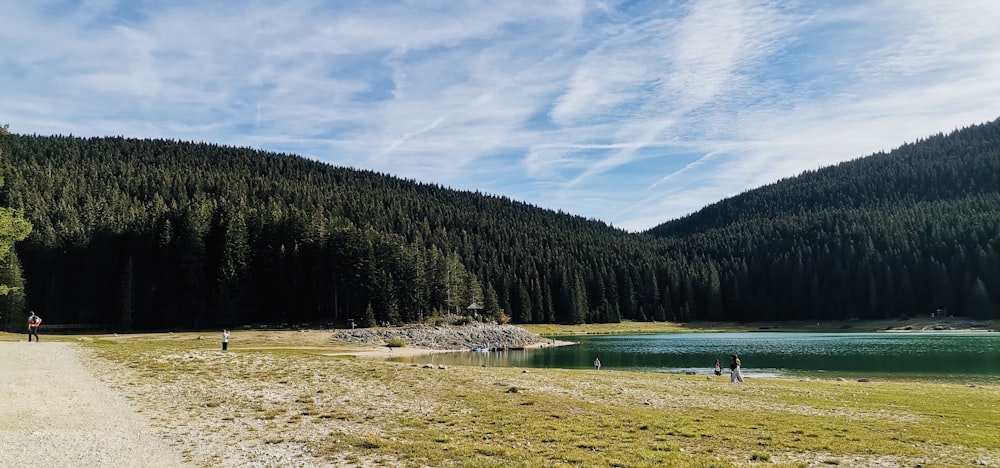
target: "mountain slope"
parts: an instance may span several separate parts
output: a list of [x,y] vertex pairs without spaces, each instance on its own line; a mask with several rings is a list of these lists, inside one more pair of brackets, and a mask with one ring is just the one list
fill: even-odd
[[921,202],[951,200],[977,195],[996,193],[1000,184],[1000,125],[999,119],[994,122],[970,127],[947,135],[939,134],[886,153],[881,153],[813,171],[768,185],[710,205],[689,216],[662,224],[646,232],[656,237],[680,237],[754,219],[771,219],[821,211],[854,209],[875,210],[907,207]]
[[[491,317],[499,318],[500,309],[518,321],[619,320],[608,308],[598,312],[584,305],[582,272],[620,262],[613,259],[645,248],[640,241],[602,223],[528,205],[505,198],[457,191],[368,172],[335,167],[293,156],[205,144],[118,138],[35,137],[11,135],[5,138],[5,203],[23,210],[35,228],[30,238],[19,248],[32,304],[75,321],[145,324],[153,326],[252,320],[299,320],[314,319],[407,322],[436,311],[463,311],[472,301],[486,306]],[[93,281],[80,281],[78,272],[90,270]]]
[[[25,287],[0,305],[7,317],[18,317],[27,307],[43,312],[47,323],[98,323],[119,329],[230,326],[250,322],[407,323],[445,312],[465,314],[472,320],[575,323],[629,320],[764,320],[878,318],[920,315],[938,311],[984,318],[996,316],[1000,293],[1000,193],[998,189],[999,121],[921,140],[891,152],[804,174],[712,205],[699,212],[640,234],[629,234],[601,223],[499,197],[457,191],[369,172],[335,167],[290,155],[178,141],[5,135],[0,139],[4,185],[0,202],[21,210],[34,226],[31,236],[17,247],[17,262],[0,269],[0,281]],[[473,301],[485,308],[467,310]]]
[[878,154],[787,179],[714,204],[687,217],[658,226],[645,234],[652,238],[681,239],[687,253],[713,259],[720,269],[724,308],[723,315],[731,317],[800,318],[852,317],[883,318],[939,311],[982,318],[996,317],[1000,286],[1000,140],[1000,120],[905,145],[887,154]]

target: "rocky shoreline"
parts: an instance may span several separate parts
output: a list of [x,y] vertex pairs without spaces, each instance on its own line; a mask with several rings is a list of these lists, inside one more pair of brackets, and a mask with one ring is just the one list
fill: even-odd
[[406,347],[439,350],[467,350],[477,348],[521,348],[537,346],[552,342],[552,340],[531,333],[519,327],[511,325],[472,324],[459,326],[447,325],[364,328],[349,330],[337,330],[333,333],[332,338],[355,344],[386,346],[393,340],[400,341]]

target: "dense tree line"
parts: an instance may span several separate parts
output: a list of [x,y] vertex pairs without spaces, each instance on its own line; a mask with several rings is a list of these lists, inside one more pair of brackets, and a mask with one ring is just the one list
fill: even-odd
[[1000,288],[1000,189],[1000,121],[926,139],[887,153],[812,172],[719,202],[696,214],[640,234],[630,234],[601,223],[491,195],[459,191],[367,171],[340,168],[294,156],[207,144],[160,140],[2,135],[0,145],[4,152],[1,203],[23,213],[35,228],[1,272],[0,282],[22,284],[28,306],[45,313],[47,322],[104,323],[116,328],[204,327],[253,322],[345,321],[406,323],[445,311],[464,313],[486,320],[571,323],[634,320],[734,320],[897,317],[936,311],[980,317],[995,317]]
[[1000,120],[947,134],[939,134],[886,153],[880,153],[787,179],[708,206],[695,214],[655,227],[646,233],[655,238],[683,238],[690,252],[715,260],[722,272],[723,316],[740,319],[883,318],[937,312],[983,318],[996,317],[1000,292],[1000,128]]
[[[26,317],[25,310],[25,296],[20,268],[17,257],[13,253],[15,243],[21,241],[29,234],[31,227],[19,211],[6,207],[0,207],[0,328],[12,328]],[[6,124],[0,128],[0,137],[6,136],[8,132]],[[3,178],[0,174],[0,188],[3,184]],[[0,149],[0,159],[4,155]]]
[[[485,307],[478,313],[493,320],[550,321],[620,320],[620,316],[598,316],[587,307],[582,276],[591,261],[581,253],[612,250],[616,242],[639,246],[628,234],[593,221],[532,207],[506,198],[467,193],[363,171],[338,168],[297,157],[205,144],[114,138],[41,137],[9,135],[2,142],[10,156],[3,164],[10,181],[2,193],[4,203],[23,210],[36,229],[18,248],[31,305],[46,314],[47,322],[111,323],[122,327],[157,328],[262,321],[349,320],[402,323],[443,311],[464,312],[473,301]],[[599,261],[603,269],[624,263],[607,257]]]

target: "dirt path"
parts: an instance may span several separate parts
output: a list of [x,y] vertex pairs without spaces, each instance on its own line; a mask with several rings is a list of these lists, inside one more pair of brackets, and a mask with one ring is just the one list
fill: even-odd
[[0,467],[173,467],[184,466],[180,452],[163,441],[149,423],[130,406],[129,402],[104,385],[85,369],[74,344],[53,342],[30,343],[22,342],[0,342]]

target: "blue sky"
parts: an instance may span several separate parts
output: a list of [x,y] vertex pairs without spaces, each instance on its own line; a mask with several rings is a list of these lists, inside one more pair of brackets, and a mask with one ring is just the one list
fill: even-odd
[[477,190],[602,221],[627,230],[644,230],[740,192],[809,170],[890,149],[925,136],[996,119],[1000,114],[1000,6],[996,0],[753,1],[747,0],[643,1],[283,1],[217,2],[96,0],[5,2],[0,37],[0,123],[21,134],[156,137],[216,143],[292,153],[341,166],[367,169],[462,190]]

